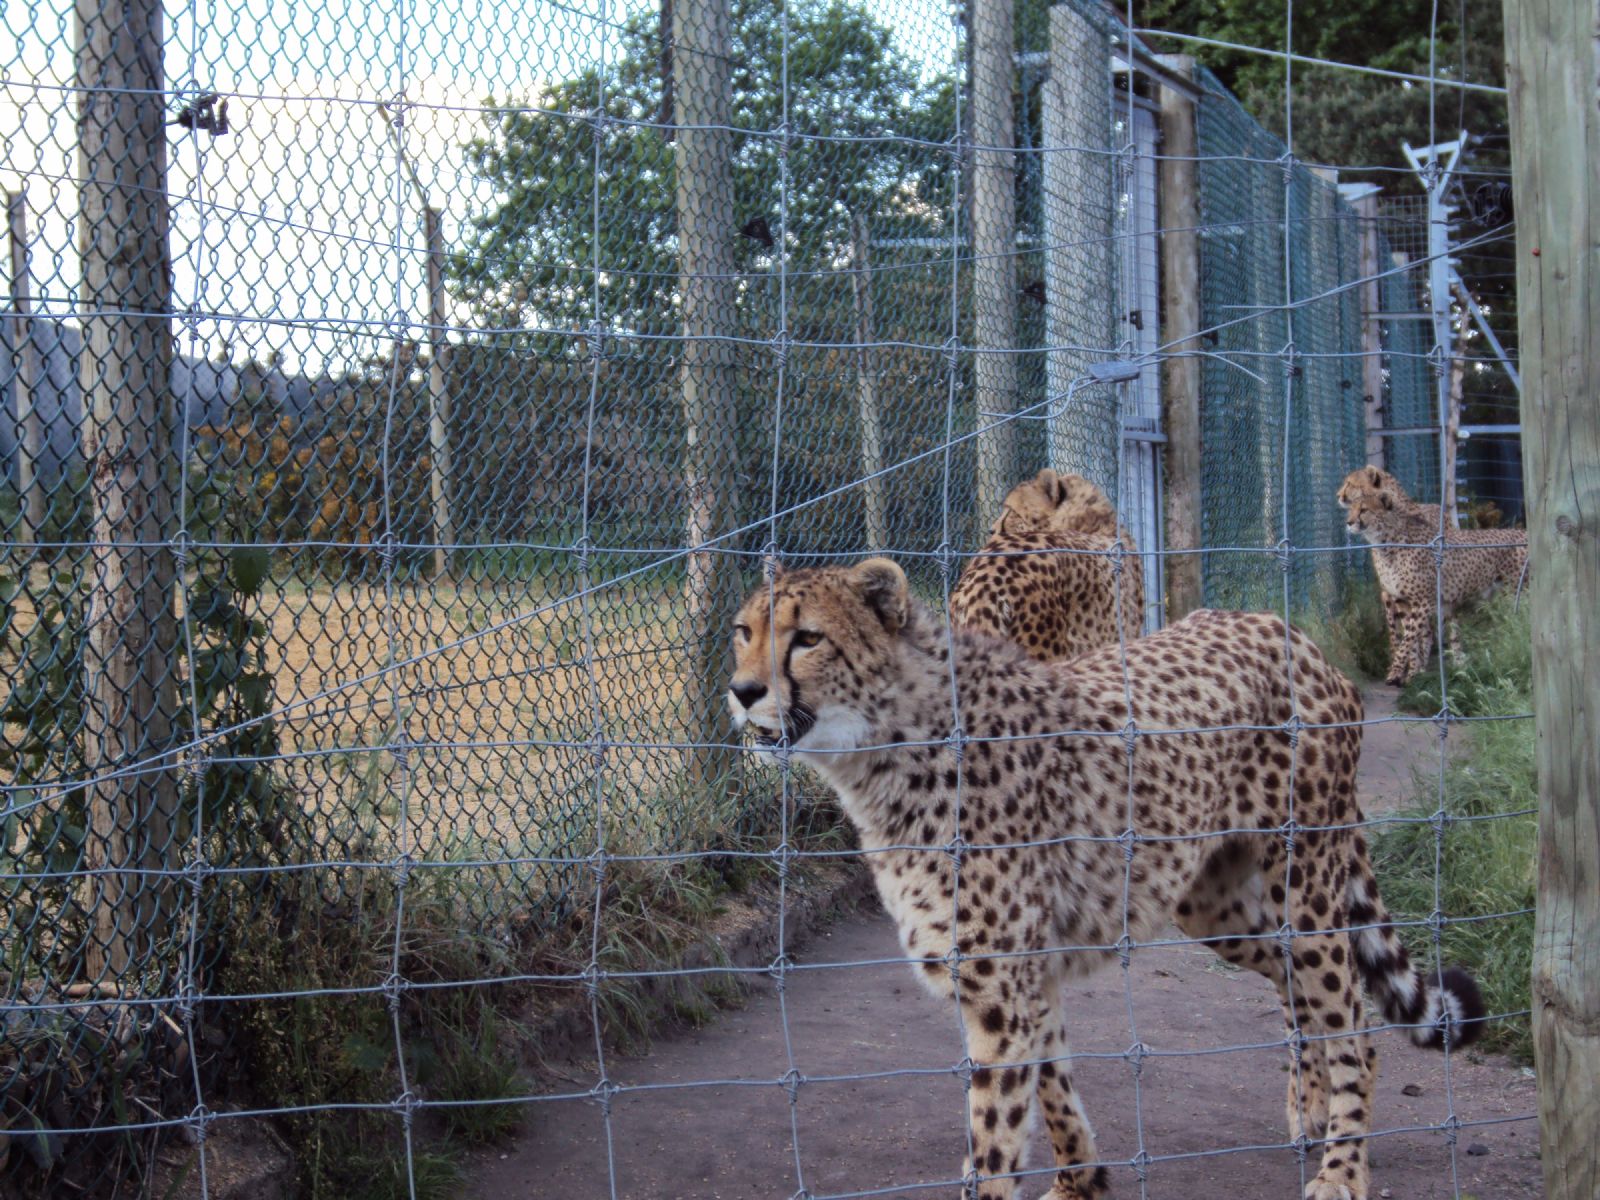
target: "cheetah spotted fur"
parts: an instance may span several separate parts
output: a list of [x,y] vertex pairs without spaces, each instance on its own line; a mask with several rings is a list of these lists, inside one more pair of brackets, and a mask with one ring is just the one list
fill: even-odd
[[[881,895],[918,974],[937,995],[958,996],[970,1059],[970,1173],[980,1200],[1012,1200],[1034,1103],[1046,1122],[1056,1162],[1049,1200],[1087,1200],[1106,1191],[1091,1130],[1069,1076],[1061,984],[1115,958],[1124,927],[1136,940],[1159,934],[1168,920],[1276,984],[1288,1023],[1309,1036],[1287,1100],[1292,1134],[1326,1138],[1308,1200],[1362,1200],[1369,1195],[1367,1146],[1377,1056],[1359,1029],[1359,975],[1388,1021],[1408,1026],[1419,1045],[1465,1044],[1484,1010],[1473,982],[1459,970],[1419,976],[1387,922],[1360,832],[1355,786],[1362,709],[1358,693],[1306,639],[1272,616],[1203,611],[1125,648],[1134,719],[1147,730],[1209,727],[1211,734],[1138,736],[1130,761],[1121,733],[1129,719],[1121,647],[1101,649],[1064,663],[1039,663],[1011,644],[946,626],[910,595],[900,566],[881,557],[853,566],[779,572],[747,599],[736,619],[729,708],[762,753],[791,753],[830,783],[857,829]],[[1291,817],[1301,826],[1288,862],[1281,826]],[[952,671],[965,739],[952,736]],[[1294,744],[1282,726],[1297,714],[1306,724]],[[1276,937],[1286,918],[1295,932],[1285,948]],[[1130,811],[1136,837],[1125,859]]]
[[[1492,592],[1498,585],[1518,586],[1528,561],[1526,532],[1508,529],[1464,530],[1446,528],[1437,581],[1433,543],[1439,534],[1439,506],[1414,503],[1393,477],[1370,466],[1351,473],[1337,495],[1346,512],[1347,528],[1373,542],[1372,556],[1381,591],[1391,651],[1388,683],[1403,685],[1426,666],[1433,648],[1436,625],[1441,615],[1448,620],[1463,604]],[[1442,599],[1443,614],[1436,611]]]
[[959,626],[1014,642],[1036,660],[1054,661],[1118,642],[1119,614],[1123,641],[1137,639],[1143,628],[1144,593],[1142,569],[1132,541],[1118,526],[1113,508],[1100,489],[1078,475],[1061,475],[1047,469],[1011,491],[984,547],[970,560],[950,597],[951,618]]

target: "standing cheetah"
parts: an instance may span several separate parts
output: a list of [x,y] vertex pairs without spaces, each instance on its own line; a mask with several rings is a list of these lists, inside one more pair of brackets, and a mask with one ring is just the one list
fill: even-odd
[[[1493,591],[1500,583],[1516,587],[1527,565],[1527,533],[1508,529],[1464,530],[1446,528],[1436,573],[1434,543],[1439,535],[1439,508],[1412,502],[1392,477],[1371,467],[1352,474],[1340,490],[1339,501],[1346,510],[1347,528],[1374,543],[1372,555],[1382,594],[1391,651],[1388,683],[1403,685],[1426,666],[1433,647],[1435,626],[1441,616],[1447,619],[1464,603]],[[1352,487],[1352,479],[1360,476],[1360,486]]]
[[1143,630],[1144,593],[1142,567],[1131,538],[1118,528],[1114,510],[1100,489],[1078,475],[1061,475],[1047,469],[1011,491],[985,545],[967,564],[950,598],[951,619],[959,626],[1011,641],[1040,661],[1056,661],[1120,641],[1133,641]]
[[1462,971],[1419,975],[1388,923],[1360,832],[1355,783],[1362,711],[1358,693],[1306,639],[1272,616],[1201,611],[1152,636],[1060,663],[1038,663],[1007,643],[946,626],[910,595],[900,566],[879,557],[855,566],[781,572],[751,595],[736,618],[729,708],[764,753],[792,752],[833,786],[858,831],[882,898],[921,977],[939,995],[958,994],[969,1058],[970,1171],[980,1200],[1011,1200],[1035,1100],[1044,1113],[1057,1167],[1049,1200],[1087,1200],[1107,1187],[1089,1126],[1068,1074],[1062,982],[1115,958],[1119,944],[1156,935],[1168,920],[1275,982],[1291,1027],[1309,1036],[1288,1094],[1291,1132],[1326,1139],[1307,1200],[1364,1200],[1368,1195],[1367,1137],[1377,1056],[1360,1031],[1359,975],[1388,1021],[1408,1026],[1419,1045],[1465,1044],[1484,1012],[1475,984]]

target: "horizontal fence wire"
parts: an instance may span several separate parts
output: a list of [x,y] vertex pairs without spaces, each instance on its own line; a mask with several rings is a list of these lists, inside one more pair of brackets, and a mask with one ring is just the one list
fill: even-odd
[[[1533,814],[1458,805],[1446,787],[1445,741],[1528,713],[1458,711],[1444,669],[1424,715],[967,733],[952,655],[950,731],[871,749],[958,749],[955,840],[860,846],[828,788],[783,747],[759,759],[728,724],[728,629],[741,598],[787,571],[890,554],[945,621],[963,567],[1022,553],[985,546],[1009,487],[1047,469],[1084,477],[1114,503],[1127,546],[1027,550],[1030,560],[1103,560],[1143,575],[1143,628],[1179,618],[1168,578],[1197,558],[1207,608],[1263,610],[1326,632],[1374,591],[1372,550],[1423,554],[1436,574],[1455,551],[1441,511],[1438,537],[1368,541],[1346,527],[1339,485],[1352,470],[1381,464],[1424,505],[1457,497],[1461,519],[1520,545],[1515,279],[1503,152],[1479,145],[1459,163],[1449,200],[1453,350],[1438,345],[1427,198],[1413,172],[1364,164],[1375,208],[1341,187],[1339,168],[1296,158],[1292,125],[1269,128],[1203,65],[1184,92],[1193,101],[1195,153],[1169,153],[1163,92],[1183,83],[1150,54],[1160,36],[1299,65],[1495,95],[1498,86],[1234,46],[1085,1],[1009,4],[1003,36],[985,26],[996,5],[676,1],[11,5],[0,54],[0,127],[11,247],[8,303],[0,314],[0,1196],[221,1194],[218,1144],[248,1122],[274,1123],[347,1162],[299,1167],[298,1184],[338,1195],[358,1173],[430,1195],[431,1140],[468,1110],[593,1106],[602,1132],[592,1195],[618,1195],[629,1122],[614,1102],[652,1092],[729,1086],[782,1090],[792,1144],[771,1164],[784,1194],[889,1195],[973,1178],[930,1163],[925,1179],[829,1192],[800,1116],[821,1084],[946,1074],[972,1089],[961,965],[1077,957],[1120,961],[1129,1051],[1078,1053],[1129,1064],[1137,1152],[1098,1160],[1144,1191],[1150,1168],[1203,1155],[1296,1155],[1304,1177],[1307,1141],[1207,1131],[1207,1149],[1172,1153],[1145,1117],[1144,1061],[1305,1047],[1332,1036],[1291,1028],[1281,1040],[1166,1049],[1141,1015],[1129,958],[1160,947],[1217,947],[1218,938],[1133,935],[1134,851],[1412,831],[1440,855]],[[972,855],[1078,849],[1124,855],[1120,938],[1001,951],[941,948],[963,1052],[949,1067],[812,1072],[792,1037],[788,979],[924,960],[795,961],[787,905],[814,873],[916,852],[956,864],[955,920]],[[1279,822],[1177,833],[1138,828],[1134,796],[1141,753],[1168,740],[1428,725],[1441,746],[1436,798],[1344,823]],[[783,1033],[783,1072],[651,1084],[615,1080],[614,1034],[626,1025],[629,986],[775,983]],[[997,840],[962,833],[971,747],[1121,745],[1129,809],[1114,833]],[[592,1086],[454,1091],[451,1036],[491,1047],[500,1006],[582,1022]],[[679,963],[670,952],[740,888],[776,894],[776,949],[767,965]],[[1174,537],[1168,368],[1198,360],[1197,525],[1192,541]],[[1431,971],[1458,931],[1527,918],[1528,907],[1394,912]],[[1163,273],[1174,235],[1194,235],[1200,311],[1182,330]],[[1169,222],[1164,167],[1195,168],[1194,223]],[[1455,363],[1460,450],[1441,455],[1440,377]],[[1373,1127],[1371,1137],[1439,1134],[1531,1116]],[[1232,940],[1291,952],[1297,927]],[[964,1102],[937,1125],[974,1149]],[[194,1147],[191,1175],[163,1174],[174,1146]],[[998,1163],[983,1171],[1030,1183],[1046,1169]]]

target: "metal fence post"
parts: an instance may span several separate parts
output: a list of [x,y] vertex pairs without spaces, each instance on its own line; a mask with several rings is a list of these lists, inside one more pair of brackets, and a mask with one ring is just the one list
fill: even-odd
[[126,978],[159,942],[171,914],[171,882],[152,873],[168,863],[177,799],[174,764],[161,758],[171,750],[175,708],[176,644],[174,558],[166,542],[171,532],[171,283],[162,5],[156,0],[77,0],[76,73],[80,187],[78,221],[83,342],[78,374],[85,410],[83,440],[92,509],[92,565],[83,656],[85,685],[83,745],[91,784],[84,856],[87,906],[93,917],[84,963],[89,979]]
[[1384,441],[1381,432],[1384,422],[1384,397],[1385,393],[1381,328],[1383,306],[1381,285],[1378,276],[1383,264],[1379,246],[1378,194],[1375,190],[1352,201],[1358,218],[1360,291],[1362,356],[1362,373],[1366,435],[1365,450],[1367,463],[1382,468],[1387,466]]
[[1514,190],[1518,200],[1517,273],[1522,386],[1522,454],[1527,485],[1534,698],[1539,789],[1537,901],[1531,987],[1545,1194],[1552,1200],[1593,1200],[1600,1188],[1600,919],[1600,711],[1594,685],[1600,674],[1600,359],[1600,262],[1600,119],[1594,90],[1600,74],[1600,0],[1505,0],[1504,13]]

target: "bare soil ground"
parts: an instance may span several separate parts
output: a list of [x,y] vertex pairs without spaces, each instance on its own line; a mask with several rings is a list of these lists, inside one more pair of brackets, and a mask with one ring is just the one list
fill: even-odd
[[[953,1007],[928,995],[901,962],[891,920],[876,910],[845,920],[791,955],[798,965],[779,992],[770,980],[757,983],[745,1005],[699,1030],[663,1038],[642,1057],[607,1052],[603,1075],[616,1087],[608,1121],[591,1091],[603,1076],[593,1058],[558,1068],[545,1098],[528,1105],[527,1132],[513,1143],[473,1154],[465,1194],[473,1200],[775,1200],[871,1193],[952,1200],[965,1147],[963,1092],[954,1066],[964,1056]],[[1285,1143],[1283,1104],[1288,1068],[1276,995],[1262,977],[1229,968],[1202,946],[1136,948],[1126,978],[1114,966],[1069,990],[1074,1074],[1097,1130],[1102,1161],[1110,1163],[1114,1195],[1176,1200],[1217,1194],[1295,1200],[1315,1167]],[[1542,1194],[1532,1073],[1493,1055],[1429,1053],[1388,1032],[1376,1034],[1381,1056],[1372,1148],[1374,1197],[1389,1200],[1532,1200]],[[1427,772],[1437,764],[1438,738],[1430,725],[1384,724],[1367,730],[1360,785],[1369,816],[1392,812],[1411,796],[1413,766]],[[1028,1200],[1048,1192],[1050,1154],[1042,1130],[1036,1130],[1029,1165],[1039,1172],[1019,1189]],[[1393,689],[1377,689],[1368,696],[1368,719],[1393,713]],[[1126,1051],[1138,1042],[1150,1049],[1137,1076]],[[792,1103],[784,1081],[792,1069],[801,1078]],[[1134,1165],[1147,1154],[1143,1190]]]

